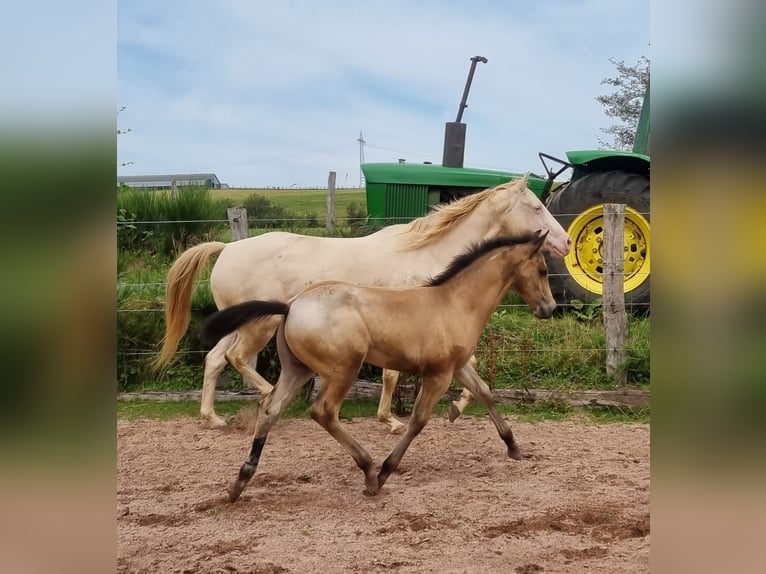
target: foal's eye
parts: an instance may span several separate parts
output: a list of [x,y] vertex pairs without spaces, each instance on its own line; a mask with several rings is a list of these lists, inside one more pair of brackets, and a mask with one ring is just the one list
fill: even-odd
[[546,277],[547,275],[547,268],[542,268],[538,270],[541,277]]

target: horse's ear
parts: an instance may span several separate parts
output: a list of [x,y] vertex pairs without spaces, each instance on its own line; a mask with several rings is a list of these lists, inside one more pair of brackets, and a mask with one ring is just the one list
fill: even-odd
[[530,172],[526,172],[523,177],[518,180],[519,181],[519,185],[522,185],[526,188]]
[[536,253],[542,247],[546,240],[550,230],[546,230],[543,234],[539,230],[537,233],[537,237],[534,241],[534,248],[533,253]]

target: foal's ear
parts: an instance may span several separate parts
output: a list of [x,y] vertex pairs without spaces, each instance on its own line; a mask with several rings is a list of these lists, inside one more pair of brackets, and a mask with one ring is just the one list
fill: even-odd
[[543,234],[539,230],[537,233],[537,237],[534,241],[534,248],[532,252],[533,254],[540,250],[546,240],[550,230],[546,230]]

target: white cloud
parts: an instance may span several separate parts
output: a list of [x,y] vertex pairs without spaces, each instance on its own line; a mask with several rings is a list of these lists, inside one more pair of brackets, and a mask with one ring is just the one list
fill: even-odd
[[408,151],[410,161],[441,160],[444,122],[454,120],[472,55],[485,55],[490,63],[478,66],[464,119],[468,126],[466,164],[517,170],[538,169],[537,151],[561,154],[567,149],[596,147],[600,128],[609,124],[594,96],[605,91],[599,81],[615,72],[609,57],[633,61],[648,50],[649,32],[648,2],[617,2],[610,0],[543,2],[357,2],[334,0],[296,2],[125,2],[118,4],[118,104],[127,107],[119,116],[119,127],[133,130],[118,139],[120,161],[134,161],[120,173],[150,173],[180,171],[213,171],[230,185],[325,185],[329,169],[355,183],[358,178],[358,137],[360,128],[370,146],[366,150],[367,161],[393,161]]

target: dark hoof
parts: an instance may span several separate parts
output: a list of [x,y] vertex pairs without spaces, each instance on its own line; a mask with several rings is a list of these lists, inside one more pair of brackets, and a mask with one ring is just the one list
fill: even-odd
[[508,448],[508,456],[512,459],[517,460],[521,460],[522,458],[521,454],[517,446],[515,445],[514,445]]
[[461,414],[454,400],[449,406],[448,413],[449,421],[454,422]]
[[375,496],[379,493],[380,489],[378,477],[377,475],[373,475],[366,478],[365,483],[366,488],[365,489],[364,494],[370,496]]

